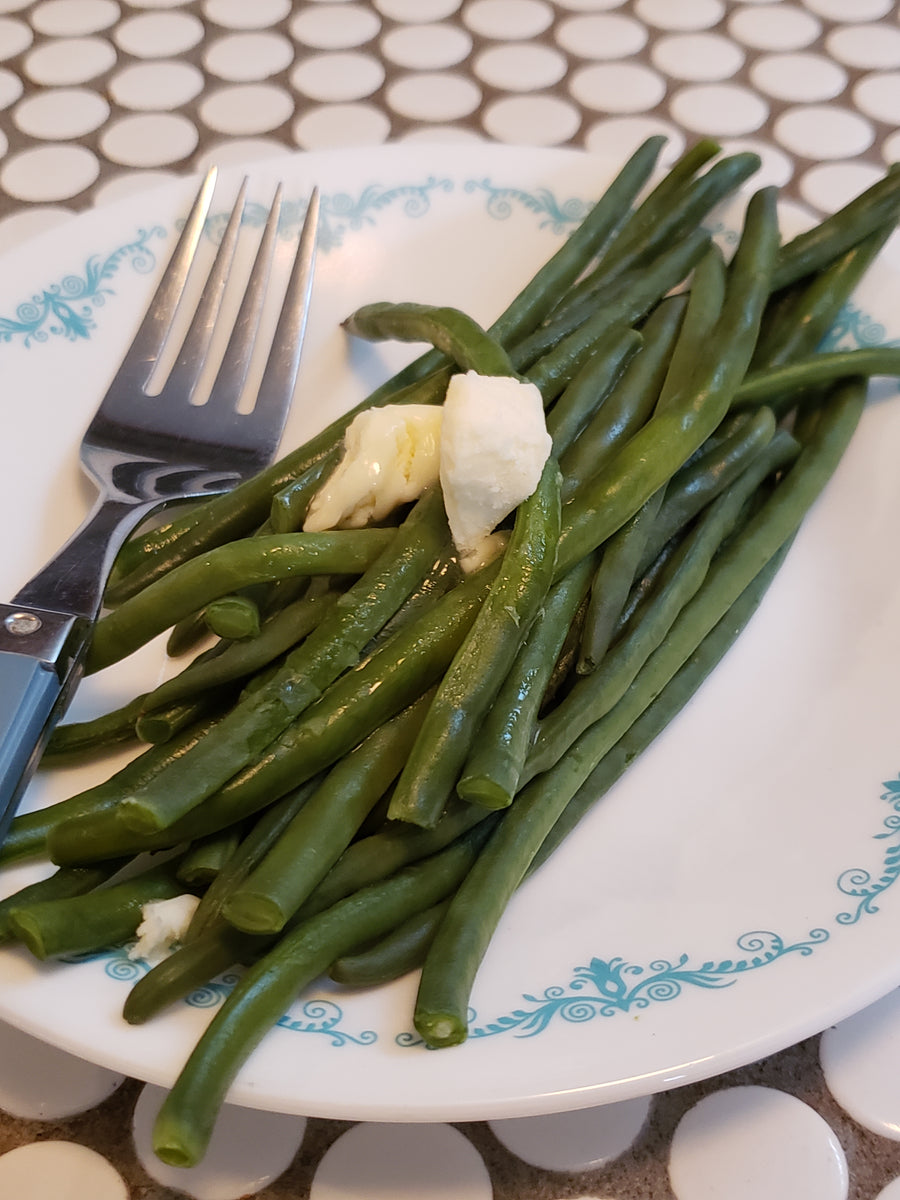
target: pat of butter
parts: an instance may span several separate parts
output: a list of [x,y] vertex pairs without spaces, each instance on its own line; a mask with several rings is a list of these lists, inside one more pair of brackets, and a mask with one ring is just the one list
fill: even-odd
[[366,410],[356,416],[346,430],[344,455],[340,463],[313,498],[303,526],[305,532],[315,532],[339,528],[358,528],[383,518],[397,506],[414,500],[438,480],[442,411],[437,405],[385,405]]
[[450,529],[464,570],[474,570],[484,559],[489,537],[497,525],[536,489],[553,444],[547,431],[541,393],[534,384],[507,377],[483,376],[471,371],[452,376],[446,393],[441,440],[440,477]]
[[142,959],[152,966],[166,958],[176,944],[182,940],[199,902],[196,896],[187,893],[163,900],[151,901],[142,906],[142,920],[137,930],[138,940],[128,951],[129,959]]

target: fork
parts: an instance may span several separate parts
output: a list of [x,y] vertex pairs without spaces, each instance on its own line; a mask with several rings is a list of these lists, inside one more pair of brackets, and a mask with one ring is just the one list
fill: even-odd
[[98,487],[98,499],[84,522],[57,554],[0,611],[0,842],[50,734],[77,685],[111,565],[126,536],[149,514],[167,503],[225,492],[270,462],[279,443],[295,385],[312,287],[319,202],[317,189],[313,189],[273,338],[252,411],[239,407],[248,375],[278,239],[281,187],[277,189],[224,353],[205,404],[195,402],[208,362],[241,227],[247,180],[241,186],[180,349],[158,394],[148,390],[160,357],[174,337],[173,330],[212,201],[216,180],[215,168],[204,179],[166,269],[136,335],[85,434],[80,449],[81,466]]

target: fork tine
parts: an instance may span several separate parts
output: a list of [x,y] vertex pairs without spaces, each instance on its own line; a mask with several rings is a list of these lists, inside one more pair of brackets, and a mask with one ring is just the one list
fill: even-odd
[[276,190],[262,236],[241,302],[240,308],[207,402],[208,405],[217,405],[226,410],[235,410],[241,397],[253,355],[254,346],[264,305],[271,267],[274,256],[281,210],[283,188],[280,183]]
[[200,298],[179,352],[161,390],[160,403],[167,397],[174,396],[180,404],[191,398],[203,368],[231,269],[244,211],[247,182],[246,177],[241,185]]
[[132,386],[143,388],[148,380],[166,340],[189,273],[210,207],[218,171],[213,167],[208,172],[195,198],[187,220],[152,300],[117,375],[117,380],[127,377]]
[[316,254],[320,201],[318,187],[313,187],[309,200],[296,255],[253,411],[253,415],[277,428],[276,443],[280,435],[293,392],[299,368],[302,344],[308,317]]

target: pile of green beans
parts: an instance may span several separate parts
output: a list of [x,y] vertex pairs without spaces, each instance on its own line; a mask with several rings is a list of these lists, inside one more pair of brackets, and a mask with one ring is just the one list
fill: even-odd
[[[123,1007],[126,1020],[138,1024],[237,963],[245,970],[203,1035],[159,1113],[153,1145],[165,1162],[187,1167],[202,1159],[221,1101],[247,1056],[300,991],[325,973],[346,986],[370,986],[422,967],[413,1023],[430,1048],[464,1041],[472,984],[509,899],[701,686],[758,606],[805,516],[836,468],[864,409],[869,376],[900,375],[900,350],[885,347],[817,354],[816,350],[900,217],[900,173],[893,171],[821,225],[782,245],[773,188],[750,193],[736,249],[728,262],[702,224],[759,166],[750,153],[720,157],[716,143],[700,140],[648,189],[664,141],[653,137],[636,151],[579,227],[489,329],[454,309],[416,304],[369,304],[344,322],[349,335],[431,343],[431,349],[358,406],[440,402],[454,370],[513,376],[539,387],[553,446],[535,492],[508,518],[505,548],[496,560],[465,576],[456,560],[438,486],[378,528],[300,533],[309,500],[338,460],[350,413],[247,484],[131,541],[118,560],[86,668],[103,670],[173,624],[169,651],[191,644],[198,629],[218,636],[177,675],[94,721],[59,727],[48,748],[44,769],[130,742],[150,744],[111,778],[48,809],[15,818],[0,865],[43,856],[55,873],[0,902],[0,941],[18,940],[43,959],[133,940],[144,900],[194,891],[200,902],[180,945],[136,984]],[[135,871],[135,859],[150,851],[167,851],[165,864]]]

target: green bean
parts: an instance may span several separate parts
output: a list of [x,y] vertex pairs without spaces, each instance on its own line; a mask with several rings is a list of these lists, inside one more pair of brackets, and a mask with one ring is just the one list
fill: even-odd
[[714,164],[703,176],[691,181],[665,210],[657,213],[651,224],[647,222],[640,229],[635,226],[633,236],[628,237],[628,228],[590,275],[586,276],[569,294],[565,304],[595,295],[621,274],[647,265],[661,249],[686,236],[698,226],[716,205],[745,182],[759,169],[760,160],[757,154],[744,152],[727,157]]
[[173,702],[151,711],[141,711],[135,722],[135,731],[140,741],[151,744],[163,744],[169,741],[181,730],[192,727],[208,714],[220,715],[227,700],[231,698],[232,692],[223,686],[207,689],[202,695]]
[[505,905],[568,802],[602,760],[666,686],[736,602],[796,532],[801,520],[832,474],[858,422],[865,403],[865,383],[855,378],[838,386],[823,409],[798,459],[763,507],[718,556],[696,596],[683,609],[664,644],[650,658],[627,693],[609,713],[587,729],[563,759],[520,792],[454,898],[425,961],[416,1004],[415,1026],[430,1046],[457,1044],[466,1037],[466,1014],[472,981]]
[[682,321],[688,297],[682,295],[665,298],[648,317],[642,329],[643,344],[626,368],[618,382],[597,413],[573,444],[559,459],[563,478],[562,499],[567,502],[583,482],[599,471],[616,444],[625,440],[645,423],[652,413],[668,369],[668,359]]
[[55,727],[41,758],[41,767],[53,767],[67,764],[74,759],[98,750],[113,749],[136,739],[135,723],[142,710],[146,694],[142,694],[116,709],[86,721],[61,723]]
[[579,642],[579,651],[575,666],[576,674],[591,674],[604,659],[633,583],[664,497],[665,488],[660,488],[604,544],[602,556],[592,579]]
[[231,924],[249,934],[278,934],[347,847],[367,814],[400,772],[420,728],[431,695],[426,695],[375,731],[336,764],[251,873],[226,897],[222,913]]
[[[159,746],[152,746],[114,773],[109,779],[55,804],[15,816],[5,839],[0,845],[0,864],[6,864],[42,855],[46,852],[49,832],[62,821],[101,812],[109,813],[116,808],[121,797],[128,789],[162,770],[196,743],[212,723],[213,718],[207,717],[197,722],[195,726],[181,731],[170,743]],[[70,861],[68,865],[78,865],[78,860]]]
[[338,464],[342,455],[342,445],[338,444],[297,478],[292,480],[274,494],[271,501],[269,520],[274,533],[294,532],[301,529],[311,500],[327,477],[331,474]]
[[772,314],[767,310],[750,369],[783,365],[793,359],[805,357],[815,352],[838,320],[842,309],[893,231],[893,224],[888,224],[848,250],[820,273],[787,293],[785,306],[778,305]]
[[239,594],[229,594],[213,600],[205,607],[204,619],[209,630],[217,636],[228,640],[251,638],[258,636],[260,629],[260,614],[258,605],[251,597]]
[[[639,575],[647,571],[669,541],[688,525],[710,502],[736,480],[770,437],[772,411],[762,408],[757,411],[762,414],[760,421],[727,419],[728,430],[722,438],[717,437],[726,422],[672,478],[666,487],[665,496],[638,567]],[[789,436],[781,430],[777,437]]]
[[532,875],[550,857],[590,808],[594,806],[676,716],[693,696],[746,626],[780,567],[790,546],[788,541],[773,557],[741,594],[728,611],[706,636],[673,677],[602,758],[566,804],[561,814],[553,824],[530,863],[526,875]]
[[250,537],[216,549],[182,564],[106,615],[97,624],[85,668],[93,673],[123,658],[182,617],[192,613],[212,599],[247,584],[306,574],[363,573],[392,542],[395,530],[375,528],[312,534],[293,534]]
[[597,253],[626,217],[631,203],[652,173],[666,138],[654,135],[639,146],[581,224],[569,237],[566,242],[532,278],[513,303],[487,330],[506,347],[537,326],[557,303],[559,297],[581,274],[593,255]]
[[780,412],[791,396],[805,389],[822,387],[850,376],[900,376],[900,348],[889,346],[878,346],[816,354],[804,359],[768,369],[761,369],[747,376],[734,395],[734,406],[740,408],[765,404]]
[[295,786],[334,763],[383,722],[414,701],[442,677],[470,627],[499,566],[493,563],[449,592],[434,607],[394,637],[358,667],[346,673],[260,756],[213,795],[159,833],[136,833],[121,822],[121,808],[59,822],[47,836],[49,857],[58,865],[79,864],[113,856],[172,847],[223,828],[260,810]]
[[168,657],[173,658],[181,657],[192,650],[207,637],[209,631],[205,619],[205,609],[197,612],[193,612],[175,622],[167,636],[166,645],[166,653]]
[[247,677],[273,662],[309,634],[333,607],[338,595],[334,589],[302,596],[264,621],[258,637],[248,642],[235,643],[222,647],[215,657],[194,661],[175,676],[165,681],[146,696],[146,708],[151,711],[217,686]]
[[122,1016],[131,1025],[143,1024],[166,1007],[235,965],[252,957],[261,940],[239,932],[220,918],[200,936],[179,946],[138,980],[130,990],[124,1003]]
[[707,359],[700,365],[691,386],[672,400],[609,458],[604,469],[584,486],[566,507],[556,570],[564,571],[609,537],[669,478],[718,425],[728,408],[752,354],[763,306],[769,291],[770,270],[778,244],[774,189],[765,189],[755,194],[748,206],[744,231],[731,265],[725,302]]
[[706,251],[711,237],[704,231],[698,230],[683,241],[673,246],[647,267],[616,280],[600,305],[590,298],[562,312],[512,348],[510,352],[514,365],[538,386],[546,398],[552,387],[562,390],[556,380],[558,362],[563,361],[570,377],[573,369],[570,363],[583,361],[588,350],[581,348],[580,355],[569,347],[589,345],[610,328],[619,324],[634,325],[645,317],[667,293],[683,281]]
[[575,614],[585,595],[594,566],[593,556],[587,556],[552,587],[492,705],[483,722],[464,767],[456,791],[461,798],[489,808],[506,808],[514,796],[537,722],[538,712],[552,672]]
[[236,828],[216,832],[192,844],[186,851],[180,861],[176,873],[178,879],[190,886],[207,887],[220,873],[226,863],[232,856],[240,841],[240,831]]
[[240,885],[262,860],[318,787],[321,778],[315,777],[291,791],[262,811],[250,830],[241,840],[233,853],[201,896],[182,941],[187,945],[220,921],[223,905],[233,890]]
[[548,459],[535,492],[518,507],[514,530],[495,581],[466,638],[441,681],[395,789],[389,808],[389,818],[409,821],[426,827],[435,825],[455,785],[481,721],[485,717],[552,582],[560,518],[560,474],[554,458]]
[[128,860],[121,859],[96,866],[58,869],[48,876],[23,887],[0,901],[0,943],[11,941],[16,937],[11,924],[11,916],[18,908],[47,900],[63,900],[89,892],[112,877]]
[[191,1166],[202,1157],[227,1090],[248,1055],[274,1023],[281,1018],[300,990],[325,971],[336,958],[366,939],[381,936],[412,913],[431,906],[453,890],[471,867],[478,846],[473,833],[432,859],[409,867],[384,883],[365,888],[285,935],[271,951],[247,969],[203,1034],[157,1114],[152,1143],[157,1156],[171,1165]]
[[[682,609],[699,590],[707,576],[714,556],[736,527],[748,503],[765,479],[791,462],[798,449],[788,435],[787,441],[772,442],[748,465],[743,474],[706,509],[673,555],[653,597],[649,599],[638,621],[617,641],[594,672],[579,679],[559,705],[543,719],[528,756],[522,778],[527,780],[548,769],[585,730],[612,708],[631,685],[641,667],[667,636]],[[776,426],[771,418],[770,439]]]
[[378,986],[396,979],[421,966],[449,904],[448,898],[400,923],[395,929],[369,946],[338,958],[331,964],[328,974],[332,980],[344,986],[359,988]]
[[838,211],[784,245],[780,251],[772,282],[772,291],[779,290],[821,269],[887,223],[895,223],[900,213],[900,172],[893,166],[888,173]]
[[295,914],[292,923],[309,919],[361,888],[387,878],[403,868],[439,852],[469,831],[487,820],[491,814],[483,806],[451,803],[439,822],[430,830],[403,822],[389,822],[381,830],[351,844]]
[[[660,487],[606,542],[593,580],[582,627],[576,671],[583,674],[591,672],[601,660],[607,649],[617,618],[626,600],[651,530],[657,518],[666,488]],[[725,267],[721,252],[714,244],[706,252],[696,268],[684,316],[673,347],[654,413],[661,413],[688,384],[705,350],[714,327],[720,317],[725,291]]]
[[774,418],[770,409],[759,409],[759,421],[738,423],[733,433],[721,441],[708,439],[706,453],[700,453],[649,500],[606,542],[594,581],[581,635],[580,654],[576,669],[579,674],[589,674],[601,661],[610,643],[621,627],[621,620],[634,580],[642,576],[672,536],[678,533],[700,509],[733,482],[773,436]]
[[407,302],[399,303],[380,302],[366,305],[352,313],[342,324],[349,334],[372,341],[389,340],[428,342],[451,358],[462,371],[471,370],[485,376],[512,376],[514,372],[507,353],[496,339],[491,336],[473,319],[458,309]]
[[152,868],[123,882],[72,897],[42,900],[16,908],[10,913],[9,920],[13,933],[35,957],[41,959],[92,952],[123,943],[133,937],[142,919],[142,906],[151,901],[169,899],[183,893],[184,889],[175,876],[173,865]]
[[231,491],[212,498],[129,543],[121,550],[107,594],[107,604],[118,605],[197,555],[223,545],[231,539],[248,537],[267,518],[273,495],[327,455],[338,450],[346,428],[358,411],[387,402],[436,404],[442,401],[449,375],[448,370],[440,370],[398,391],[388,384],[332,423],[308,442]]
[[414,506],[403,525],[357,583],[338,599],[326,617],[263,687],[255,690],[223,717],[214,731],[162,778],[154,779],[122,800],[119,814],[123,823],[140,832],[154,833],[179,819],[262,753],[343,671],[357,664],[362,649],[419,583],[449,537],[439,491],[433,488]]
[[[448,377],[441,354],[429,351],[309,441],[254,478],[128,543],[118,557],[114,581],[107,592],[111,603],[118,603],[197,553],[249,532],[265,518],[272,495],[336,449],[353,417],[367,408],[386,403],[440,403]],[[631,202],[652,172],[666,138],[654,135],[639,146],[580,225],[553,256],[535,274],[487,332],[504,345],[523,336],[547,315],[560,293],[570,286],[623,218]]]
[[608,334],[599,339],[591,356],[577,372],[550,409],[546,422],[548,431],[552,439],[552,454],[557,460],[568,449],[619,380],[628,363],[641,346],[642,338],[636,330],[614,327]]

